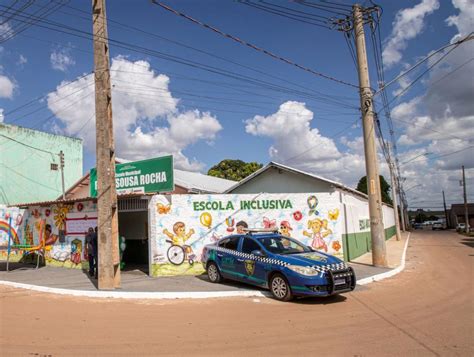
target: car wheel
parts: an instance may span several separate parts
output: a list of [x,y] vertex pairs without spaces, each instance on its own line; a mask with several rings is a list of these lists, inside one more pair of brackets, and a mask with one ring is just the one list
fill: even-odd
[[223,279],[221,274],[217,266],[214,262],[210,262],[207,268],[207,273],[209,280],[213,283],[220,283]]
[[277,273],[272,276],[270,280],[270,290],[272,294],[277,300],[284,301],[288,301],[293,298],[290,286],[286,278],[281,274]]

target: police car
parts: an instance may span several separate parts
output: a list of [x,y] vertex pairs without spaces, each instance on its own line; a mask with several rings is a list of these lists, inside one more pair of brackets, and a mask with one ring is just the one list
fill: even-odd
[[282,301],[288,301],[297,296],[329,296],[354,290],[356,283],[356,279],[353,269],[349,267],[341,260],[335,257],[315,250],[302,244],[298,240],[284,236],[275,231],[255,230],[248,230],[246,234],[226,236],[215,243],[204,246],[201,260],[211,282],[218,283],[225,279],[230,279],[255,285],[269,289],[275,298]]

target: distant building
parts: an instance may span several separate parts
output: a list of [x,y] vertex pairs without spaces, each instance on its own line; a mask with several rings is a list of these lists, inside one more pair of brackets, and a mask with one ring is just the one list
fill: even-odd
[[82,176],[83,155],[82,140],[35,130],[18,126],[0,123],[0,204],[11,205],[24,202],[55,200],[62,192],[59,152],[63,150],[65,162],[64,175],[66,190]]
[[[452,204],[450,209],[448,211],[448,221],[449,219],[448,226],[455,229],[458,223],[466,223],[465,215],[465,211],[464,204]],[[468,210],[469,226],[474,228],[474,203],[468,203]]]

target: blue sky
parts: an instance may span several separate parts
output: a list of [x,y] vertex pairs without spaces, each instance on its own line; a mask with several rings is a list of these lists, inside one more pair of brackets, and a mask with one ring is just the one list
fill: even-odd
[[[109,31],[110,39],[141,47],[147,53],[138,53],[111,43],[111,52],[114,111],[118,158],[141,159],[162,154],[174,154],[181,168],[205,172],[211,165],[228,158],[265,163],[273,159],[353,186],[364,173],[364,165],[357,89],[327,80],[281,62],[201,27],[145,1],[108,1]],[[77,79],[93,70],[92,44],[90,40],[41,28],[48,24],[42,22],[0,44],[0,107],[5,115],[4,122],[83,138],[85,144],[84,171],[95,164],[92,76]],[[425,76],[392,106],[400,162],[412,161],[400,167],[415,206],[438,206],[439,202],[422,201],[414,197],[427,192],[438,195],[441,189],[448,191],[453,202],[461,197],[453,182],[459,179],[460,163],[468,167],[468,177],[472,177],[473,158],[468,146],[473,145],[474,112],[471,104],[456,92],[474,94],[464,78],[473,78],[473,62],[468,63],[451,75],[448,73],[472,56],[472,43],[459,48]],[[318,27],[258,10],[235,1],[187,1],[165,3],[199,20],[314,70],[357,85],[357,75],[343,33]],[[425,55],[473,29],[473,1],[418,0],[414,1],[380,1],[383,12],[380,28],[384,57],[386,81],[392,79]],[[91,28],[89,1],[71,1],[47,18],[89,34]],[[228,72],[230,77],[249,78],[267,83],[256,85],[156,57],[149,49]],[[387,89],[389,99],[426,68],[426,64]],[[333,16],[324,11],[282,0],[271,3],[314,14]],[[18,28],[24,18],[17,16],[0,25],[0,39]],[[48,97],[12,114],[8,112],[44,94]],[[372,87],[377,86],[372,52],[368,38]],[[23,14],[36,12],[49,1],[42,0],[25,9]],[[446,94],[436,81],[440,79],[457,89]],[[14,1],[1,1],[0,13]],[[389,139],[387,126],[381,114],[385,137]],[[381,172],[388,178],[386,167],[381,159]],[[441,132],[451,133],[452,137],[443,139]],[[426,183],[427,174],[434,178],[432,183]],[[133,30],[130,26],[151,34]]]

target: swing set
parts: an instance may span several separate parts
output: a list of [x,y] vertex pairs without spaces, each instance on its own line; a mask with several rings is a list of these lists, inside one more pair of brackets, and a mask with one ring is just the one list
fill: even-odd
[[36,269],[39,269],[40,257],[45,258],[45,220],[40,220],[39,225],[39,238],[35,245],[34,238],[31,242],[28,242],[25,236],[22,240],[14,229],[12,225],[12,217],[9,217],[8,226],[8,239],[7,252],[6,271],[9,271],[10,256],[12,251],[16,251],[23,252],[23,257],[33,254],[37,255]]

